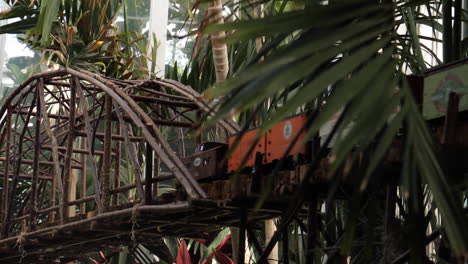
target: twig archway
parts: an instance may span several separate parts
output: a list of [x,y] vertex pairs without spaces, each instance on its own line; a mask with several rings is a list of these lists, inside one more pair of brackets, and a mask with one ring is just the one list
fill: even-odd
[[[87,213],[86,202],[95,200],[94,214],[102,214],[111,211],[111,206],[119,206],[119,193],[134,188],[142,203],[150,204],[155,191],[153,182],[172,177],[176,178],[183,187],[190,198],[206,198],[206,194],[182,162],[160,130],[162,126],[192,129],[196,127],[197,112],[211,113],[211,108],[196,91],[175,81],[158,79],[137,81],[133,80],[116,80],[78,69],[64,68],[37,74],[31,77],[12,92],[0,109],[0,177],[3,177],[1,233],[4,239],[26,227],[25,222],[29,222],[28,231],[34,231],[36,225],[46,222],[62,225],[75,215]],[[231,120],[222,120],[219,125],[229,134],[239,132],[239,126]],[[161,175],[153,161],[153,153],[171,172]],[[122,183],[122,162],[128,162],[127,181]],[[143,161],[136,154],[143,149],[147,151]],[[88,188],[87,181],[93,181],[93,188]]]

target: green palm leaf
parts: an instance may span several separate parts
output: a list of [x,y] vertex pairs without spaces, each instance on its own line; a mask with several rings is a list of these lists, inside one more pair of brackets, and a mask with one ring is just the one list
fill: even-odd
[[[333,171],[341,167],[351,152],[374,150],[364,174],[357,175],[361,190],[365,189],[369,180],[380,163],[395,136],[405,124],[407,130],[406,141],[409,158],[403,162],[414,162],[413,166],[402,166],[406,169],[416,166],[418,174],[402,172],[403,182],[418,183],[404,177],[421,177],[423,184],[427,184],[442,217],[442,225],[454,249],[460,252],[468,253],[468,224],[461,202],[451,190],[436,157],[433,140],[416,106],[401,66],[406,64],[418,72],[426,68],[422,52],[422,48],[416,28],[417,24],[434,25],[436,30],[440,30],[440,24],[431,23],[439,14],[421,15],[419,6],[428,6],[430,1],[385,1],[381,2],[365,1],[332,1],[328,4],[310,7],[264,18],[208,27],[207,32],[226,30],[233,31],[227,42],[265,37],[282,38],[279,42],[271,42],[274,47],[269,47],[263,62],[253,61],[251,65],[220,86],[213,87],[206,94],[214,98],[227,93],[217,106],[219,110],[217,116],[208,122],[214,123],[234,110],[255,112],[257,106],[287,91],[288,95],[284,103],[275,109],[260,130],[264,132],[284,117],[311,106],[320,110],[307,134],[309,140],[327,120],[346,105],[347,110],[332,150],[335,156]],[[403,42],[397,30],[403,16],[409,33]]]

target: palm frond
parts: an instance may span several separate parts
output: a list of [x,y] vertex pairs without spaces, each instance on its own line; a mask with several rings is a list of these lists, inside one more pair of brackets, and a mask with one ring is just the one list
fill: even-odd
[[[212,88],[205,94],[213,98],[226,94],[216,106],[219,110],[217,116],[208,122],[214,123],[232,112],[233,108],[237,113],[246,111],[255,112],[256,106],[288,90],[288,95],[283,104],[275,108],[260,130],[264,133],[280,120],[299,111],[315,109],[319,112],[307,134],[308,140],[336,113],[347,105],[346,116],[337,131],[338,136],[331,150],[335,157],[332,173],[342,166],[350,154],[366,151],[373,153],[363,173],[357,176],[358,190],[363,191],[396,135],[402,131],[407,131],[404,135],[407,153],[411,157],[403,162],[413,162],[418,174],[402,172],[402,181],[414,184],[420,181],[409,181],[404,177],[420,177],[423,184],[427,184],[442,217],[442,225],[453,247],[460,252],[468,252],[468,238],[467,219],[460,201],[446,182],[446,177],[435,154],[435,145],[416,105],[401,65],[407,65],[419,73],[427,67],[422,54],[423,49],[417,29],[418,24],[430,25],[440,31],[440,24],[430,22],[440,15],[438,6],[434,8],[437,14],[422,15],[421,8],[434,5],[431,1],[386,1],[380,2],[364,1],[333,1],[329,3],[257,19],[237,22],[221,26],[214,25],[207,28],[206,32],[224,30],[233,32],[228,37],[229,43],[267,36],[283,38],[278,42],[271,42],[274,46],[269,48],[262,63],[255,61],[224,84]],[[403,41],[398,30],[402,20],[406,26],[405,37]]]

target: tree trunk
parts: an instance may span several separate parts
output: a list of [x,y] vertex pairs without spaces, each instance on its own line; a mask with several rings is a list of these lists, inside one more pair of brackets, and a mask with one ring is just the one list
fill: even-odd
[[[227,46],[224,41],[226,35],[224,31],[219,31],[211,34],[211,38],[213,58],[216,77],[216,82],[219,83],[223,82],[226,80],[229,68],[229,63],[227,50]],[[210,24],[224,24],[224,20],[222,12],[223,8],[222,0],[214,0],[209,3],[208,10],[207,14],[209,19]],[[239,238],[240,236],[238,228],[231,227],[230,229],[232,237],[231,236],[232,246],[232,256],[236,258],[238,254]]]
[[[224,82],[227,76],[229,68],[229,63],[228,59],[227,46],[224,41],[225,37],[225,31],[219,31],[211,34],[212,48],[213,57],[216,76],[216,82]],[[222,13],[223,7],[222,0],[215,0],[210,2],[208,8],[208,15],[211,24],[224,24],[224,21]]]

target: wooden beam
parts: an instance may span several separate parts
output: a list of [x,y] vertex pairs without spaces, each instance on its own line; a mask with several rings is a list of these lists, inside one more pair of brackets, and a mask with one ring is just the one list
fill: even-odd
[[110,207],[110,180],[111,160],[112,126],[111,114],[112,110],[112,100],[110,96],[106,95],[105,98],[105,104],[104,108],[105,114],[105,123],[104,127],[105,131],[104,140],[104,147],[103,145],[104,153],[102,163],[102,171],[101,175],[102,185],[102,198],[103,212],[109,211]]
[[[86,150],[86,146],[82,146],[79,148],[74,148],[72,149],[73,153],[84,154],[89,154],[90,152],[87,148]],[[40,149],[44,149],[51,150],[52,148],[52,146],[48,145],[41,145]],[[94,150],[93,154],[96,155],[102,155],[105,153],[102,151]],[[61,151],[66,151],[66,147],[58,147],[58,150]],[[114,156],[117,154],[113,153],[111,154]],[[82,132],[86,133],[85,131]]]
[[[23,145],[24,139],[26,135],[26,131],[29,129],[27,125],[24,125],[23,128],[19,134],[19,138],[14,137],[13,139],[16,146],[18,150],[15,154],[16,160],[13,160],[12,163],[15,164],[14,171],[13,180],[11,186],[11,190],[9,194],[9,201],[8,208],[15,208],[16,199],[16,191],[19,179],[18,176],[21,170],[21,162],[23,158]],[[37,96],[34,96],[32,100],[31,106],[27,113],[26,118],[22,120],[24,124],[29,124],[34,106],[36,104]],[[13,210],[7,210],[7,216],[6,220],[7,222],[12,218]],[[16,121],[15,124],[16,127]]]
[[63,211],[63,197],[64,193],[63,184],[61,177],[61,172],[59,163],[58,146],[57,140],[50,127],[50,122],[47,116],[47,110],[45,107],[45,99],[43,79],[41,78],[37,84],[37,88],[39,91],[39,103],[40,113],[42,120],[43,126],[45,127],[46,133],[50,139],[52,144],[52,153],[54,177],[56,180],[59,199],[60,208],[59,212],[60,218],[60,224],[64,224],[63,214],[62,209]]
[[[115,154],[114,158],[115,158],[114,178],[114,189],[116,189],[120,187],[120,174],[121,154],[121,142],[117,140],[115,148]],[[113,199],[113,205],[118,205],[119,203],[119,197],[118,193],[115,193]],[[119,136],[121,134],[121,130],[120,123],[117,122],[117,127],[116,129]]]
[[[92,144],[93,142],[93,131],[90,122],[88,114],[88,109],[87,100],[85,96],[79,80],[77,77],[73,77],[73,84],[80,99],[81,110],[83,117],[85,125],[86,133],[85,131],[87,145],[90,152],[93,148]],[[102,204],[101,197],[100,184],[96,162],[96,161],[93,155],[88,155],[91,161],[93,177],[96,196],[96,203],[98,214],[102,213]],[[76,131],[77,135],[79,135],[80,131]]]
[[145,194],[144,201],[145,199],[145,204],[151,204],[152,200],[152,183],[151,179],[153,178],[154,169],[153,168],[153,160],[154,162],[153,154],[153,150],[149,144],[146,144],[145,168]]
[[[39,171],[40,147],[36,147],[41,145],[40,138],[40,134],[41,136],[40,130],[41,118],[39,112],[36,116],[35,129],[35,144],[33,166],[33,173],[31,190],[30,205],[30,226],[31,230],[35,230],[36,219],[35,215],[37,210],[37,205],[36,201],[37,197],[37,190]],[[38,98],[40,95],[38,90],[36,88],[36,97]],[[38,108],[40,108],[40,100],[38,103]]]
[[[136,141],[144,141],[145,139],[144,137],[130,136],[129,135],[129,140],[133,142]],[[125,139],[123,136],[119,135],[112,134],[111,137],[114,140],[124,141]],[[76,136],[87,136],[88,131],[78,130],[74,132],[76,132]],[[104,139],[105,135],[104,133],[97,132],[92,134],[93,135],[97,138]]]
[[132,165],[132,169],[134,170],[135,176],[135,181],[137,189],[137,192],[141,199],[144,199],[144,194],[143,187],[141,181],[141,176],[142,174],[140,166],[137,160],[137,151],[134,143],[130,141],[130,137],[129,132],[131,132],[128,127],[127,123],[123,120],[122,115],[121,115],[119,106],[114,102],[114,107],[118,117],[121,125],[127,151],[127,155]]
[[[193,124],[188,122],[184,122],[168,120],[160,119],[152,119],[153,122],[158,125],[170,126],[181,127],[189,128],[193,128]],[[48,113],[48,118],[53,119],[60,119],[67,120],[71,117],[67,116],[61,115],[56,114]],[[23,115],[27,115],[29,111],[20,110],[22,111],[14,110],[15,115],[16,114]],[[111,117],[113,121],[118,121],[117,117],[113,114],[111,114]],[[123,115],[124,120],[130,121],[131,119],[129,116]],[[80,116],[76,116],[76,119],[82,119],[83,117],[81,114]],[[36,115],[36,112],[32,112],[32,115]]]
[[[55,165],[53,161],[39,161],[39,165],[52,166],[54,166]],[[20,165],[22,164],[26,164],[33,165],[35,160],[26,159],[22,159]],[[76,169],[81,169],[81,165],[77,164],[70,164],[71,168]],[[1,157],[0,158],[0,162],[6,162],[7,158]],[[59,163],[58,165],[61,167],[63,167],[67,164],[63,163]],[[14,174],[12,175],[16,175],[18,174]]]
[[[31,174],[20,174],[17,176],[21,179],[30,180],[33,178],[33,175]],[[14,173],[12,172],[7,173],[7,175],[5,171],[0,171],[0,175],[4,175],[3,177],[9,178],[13,178],[14,177]],[[54,177],[50,176],[38,175],[38,179],[41,180],[52,181]]]
[[[87,164],[86,159],[88,158],[84,155],[81,155],[81,167],[82,165],[81,172],[81,192],[80,197],[82,198],[86,196],[87,194]],[[81,214],[85,214],[86,212],[86,204],[82,203],[81,205],[80,203],[80,212]],[[81,138],[81,148],[86,148],[86,138]]]

